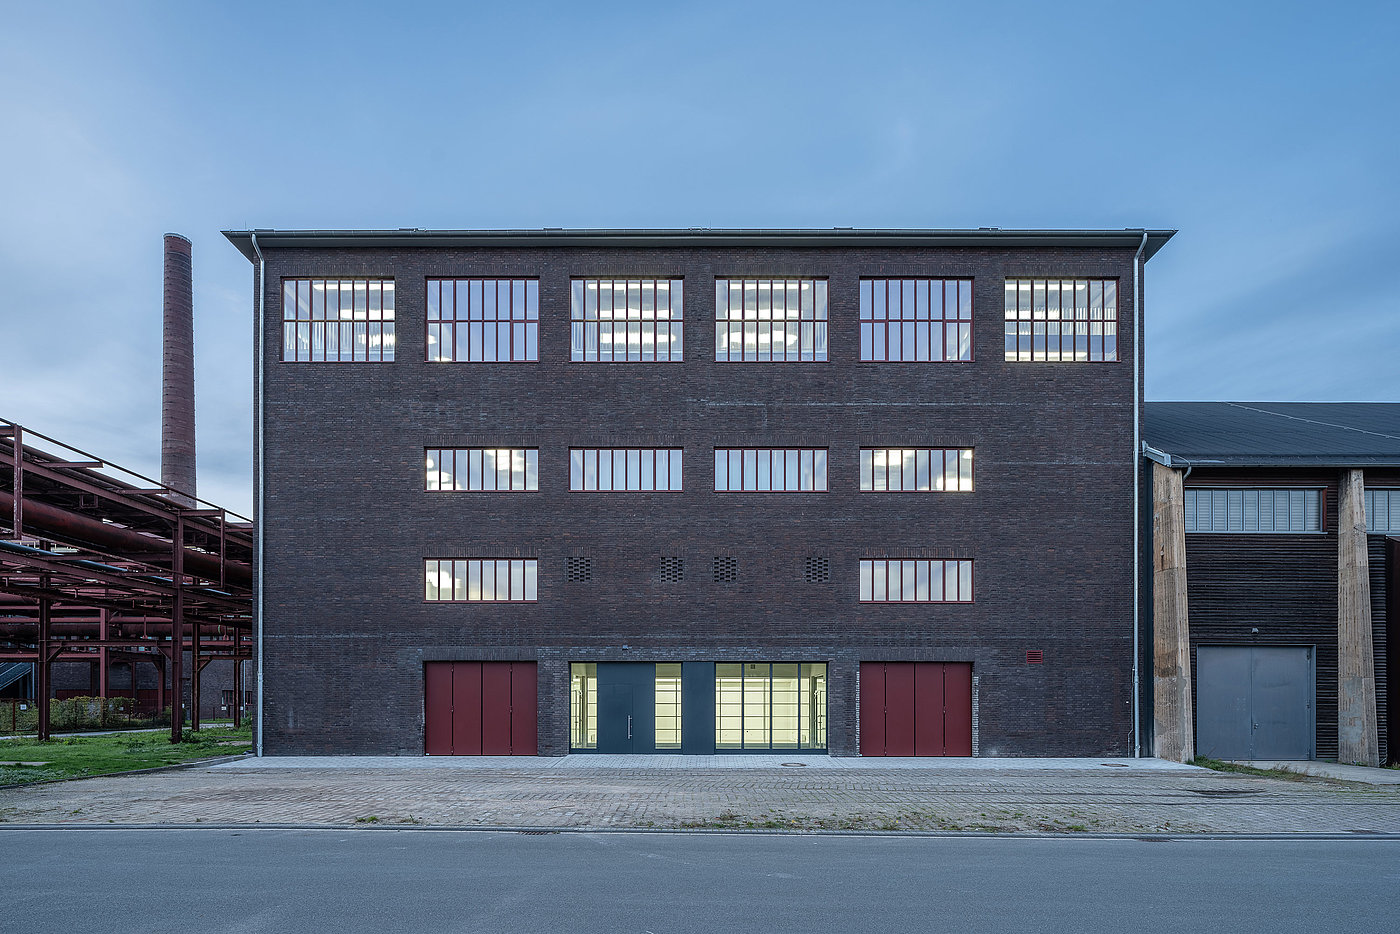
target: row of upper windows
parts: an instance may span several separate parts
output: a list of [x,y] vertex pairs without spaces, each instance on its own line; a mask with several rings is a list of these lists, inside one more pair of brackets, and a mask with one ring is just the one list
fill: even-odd
[[[1277,488],[1187,488],[1184,492],[1185,531],[1189,533],[1318,533],[1326,531],[1324,523],[1325,491],[1321,489]],[[1364,491],[1367,532],[1371,534],[1400,533],[1400,490],[1372,489]]]
[[[820,278],[716,278],[714,303],[715,361],[818,362],[828,359],[828,281]],[[972,279],[861,279],[859,286],[859,359],[870,362],[963,362],[973,360]],[[426,359],[431,362],[538,362],[539,279],[528,278],[426,279]],[[581,362],[678,362],[684,359],[684,279],[572,279],[570,309],[571,360]],[[1118,281],[1110,279],[1007,278],[1004,287],[1005,359],[1011,361],[1117,361]],[[283,279],[283,360],[319,362],[386,362],[395,359],[394,279]]]
[[[888,559],[860,559],[858,567],[858,598],[860,602],[973,603],[973,561],[966,559]],[[425,560],[425,601],[434,602],[536,602],[538,598],[538,558],[434,558]],[[734,580],[717,572],[715,580]]]
[[[859,452],[859,490],[866,492],[970,492],[973,488],[973,448],[862,448]],[[683,488],[683,448],[571,448],[569,454],[570,490],[581,492],[680,492]],[[714,453],[714,490],[718,492],[827,492],[827,449],[823,448],[715,448]],[[428,448],[425,453],[425,489],[429,491],[530,492],[539,490],[539,453],[537,448]]]

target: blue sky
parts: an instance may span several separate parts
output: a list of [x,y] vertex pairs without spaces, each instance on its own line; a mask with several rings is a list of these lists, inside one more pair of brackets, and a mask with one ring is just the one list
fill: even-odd
[[1395,56],[1395,3],[726,3],[57,3],[1,5],[0,54],[0,274],[4,282],[0,414],[149,474],[158,474],[161,233],[178,230],[194,240],[200,493],[241,511],[249,511],[251,268],[217,232],[228,227],[1174,227],[1182,232],[1148,267],[1148,399],[1400,400],[1400,99]]

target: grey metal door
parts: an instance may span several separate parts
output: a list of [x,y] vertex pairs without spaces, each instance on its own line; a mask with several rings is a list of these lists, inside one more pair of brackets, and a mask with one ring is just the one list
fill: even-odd
[[1198,755],[1224,759],[1311,759],[1314,753],[1315,679],[1312,647],[1278,646],[1200,646],[1197,651],[1197,722],[1196,743]]
[[603,753],[655,753],[654,701],[655,697],[655,665],[651,663],[605,663],[598,663],[598,752]]

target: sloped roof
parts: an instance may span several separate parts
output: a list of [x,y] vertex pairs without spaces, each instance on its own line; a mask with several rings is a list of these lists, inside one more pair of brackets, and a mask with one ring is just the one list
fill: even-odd
[[1400,466],[1400,403],[1257,403],[1235,402],[1146,402],[1142,437],[1146,445],[1176,462],[1230,466]]

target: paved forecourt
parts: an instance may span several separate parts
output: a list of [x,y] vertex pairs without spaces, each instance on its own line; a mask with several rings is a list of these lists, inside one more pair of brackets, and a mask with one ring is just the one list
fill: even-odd
[[1057,832],[1400,833],[1400,789],[1315,777],[1292,781],[1211,771],[1154,760],[1104,759],[833,759],[813,756],[613,757],[580,755],[560,758],[250,758],[212,766],[0,790],[0,822],[23,823],[394,825],[539,828],[631,828]]

